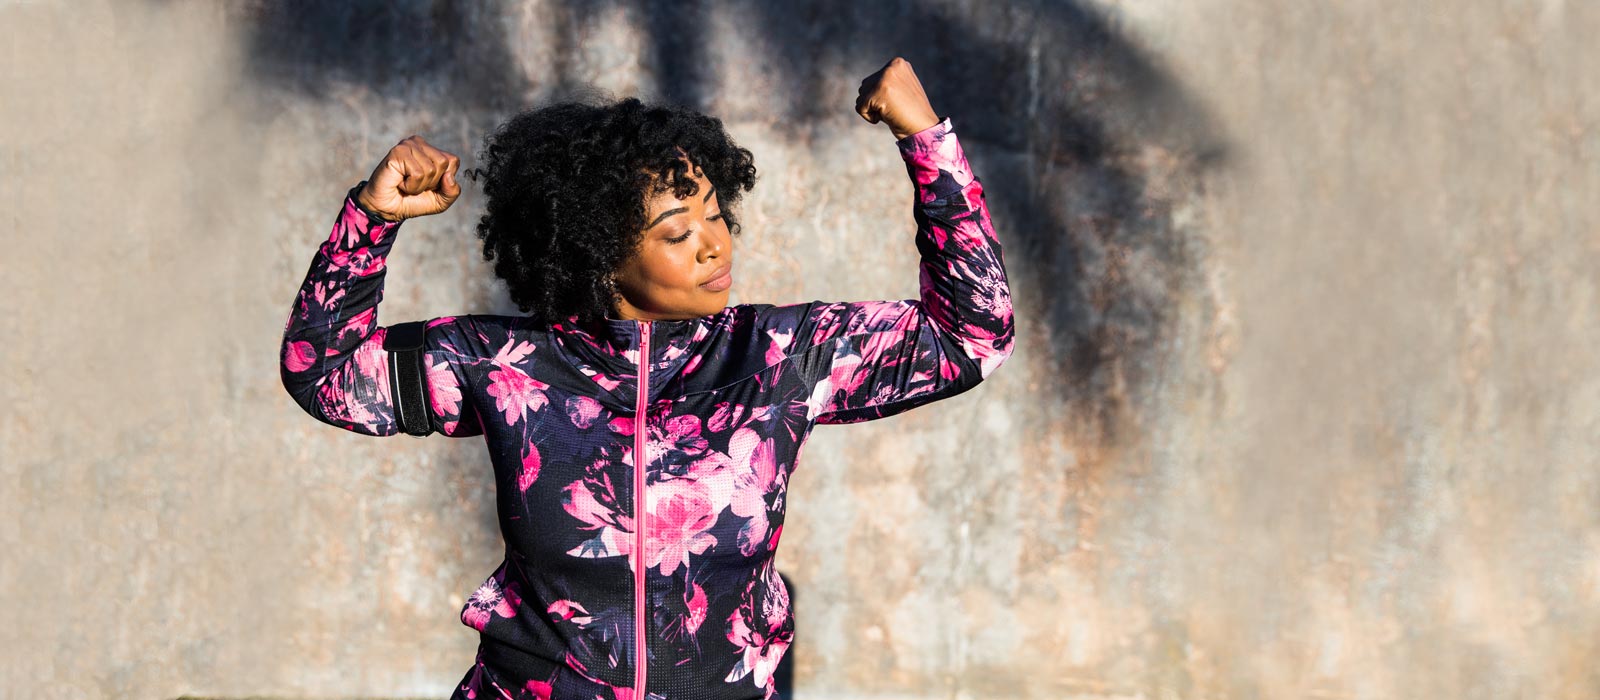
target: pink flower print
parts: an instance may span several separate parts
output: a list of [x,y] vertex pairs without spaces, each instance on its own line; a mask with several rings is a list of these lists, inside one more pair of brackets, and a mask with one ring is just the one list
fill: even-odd
[[649,456],[647,481],[652,486],[677,480],[689,480],[699,482],[704,494],[709,500],[712,514],[718,513],[727,505],[733,486],[732,480],[724,476],[732,466],[728,455],[712,449],[700,430],[700,417],[693,415],[679,415],[649,426],[653,438],[646,444]]
[[[979,358],[980,377],[987,378],[1008,358],[1012,349],[1009,333],[1002,342],[995,331],[968,324],[966,336],[977,339],[976,343],[963,337],[963,345],[968,355]],[[975,275],[978,290],[974,296],[983,296],[982,300],[975,300],[980,308],[988,308],[991,317],[1003,321],[1009,327],[1013,312],[1011,299],[1004,279],[995,273]]]
[[764,360],[769,366],[782,361],[787,355],[793,340],[794,331],[783,332],[768,329],[767,334],[771,340],[766,350]]
[[753,555],[765,542],[769,525],[769,509],[768,498],[781,490],[783,470],[777,460],[772,439],[761,440],[756,432],[748,428],[742,428],[730,438],[730,456],[735,476],[735,482],[729,505],[734,514],[749,519],[739,532],[738,543],[741,553],[747,556]]
[[807,410],[806,416],[807,420],[813,420],[825,411],[831,400],[833,389],[832,378],[826,376],[819,379],[813,387],[810,395],[805,402]]
[[513,425],[518,421],[523,419],[530,410],[537,412],[548,402],[544,392],[550,385],[534,379],[515,366],[501,363],[497,355],[495,362],[499,368],[492,370],[487,374],[491,384],[485,389],[488,394],[495,397],[497,410],[504,413],[507,425]]
[[307,341],[294,341],[285,347],[284,365],[292,372],[298,373],[305,370],[312,366],[317,359],[315,348]]
[[745,421],[746,424],[756,422],[768,421],[772,416],[780,412],[771,405],[758,405],[749,408],[750,414]]
[[493,359],[498,364],[504,366],[514,365],[523,361],[537,348],[531,341],[524,340],[519,342],[512,336],[497,352]]
[[[462,395],[456,376],[450,369],[448,361],[428,364],[427,379],[434,415],[442,419],[447,417],[460,415]],[[451,420],[444,423],[444,433],[452,433],[459,421]]]
[[936,180],[941,171],[948,173],[958,185],[964,186],[973,180],[972,171],[957,140],[951,136],[953,129],[947,128],[942,123],[916,135],[910,147],[910,161],[914,166],[914,175],[919,185],[927,185]]
[[686,593],[685,602],[689,613],[684,619],[684,625],[691,636],[695,634],[706,619],[708,612],[708,598],[703,589],[698,583],[690,582],[688,591]]
[[372,255],[369,247],[362,247],[352,251],[340,248],[333,249],[329,254],[331,270],[344,270],[355,276],[367,276],[382,270],[386,263],[386,258],[381,255]]
[[970,166],[956,139],[941,136],[932,152],[933,156],[926,162],[949,174],[957,185],[964,187],[974,179]]
[[[807,403],[807,420],[814,419],[834,404],[834,397],[837,393],[847,397],[858,391],[871,372],[862,371],[863,356],[847,343],[840,343],[833,359],[830,374],[821,378],[813,388],[813,392]],[[880,333],[872,335],[885,335]]]
[[359,245],[366,221],[366,213],[346,205],[339,221],[332,230],[329,240],[337,246],[349,248]]
[[711,449],[710,444],[701,431],[701,419],[694,414],[674,416],[648,425],[651,437],[647,444],[647,484],[651,487],[677,480],[687,480],[700,483],[700,493],[709,499],[711,514],[716,514],[726,507],[733,488],[733,481],[726,476],[732,464],[727,454]]
[[664,348],[663,353],[663,363],[669,363],[688,352],[686,345],[678,344],[673,344]]
[[[564,668],[573,672],[594,684],[611,690],[611,694],[615,700],[632,700],[635,695],[633,688],[615,686],[592,675],[587,666],[575,655],[571,651],[567,651],[562,657],[562,664]],[[614,655],[609,660],[611,668],[616,669],[618,661]],[[597,693],[592,696],[596,700],[601,700],[605,697],[605,693]]]
[[598,372],[586,364],[579,364],[578,368],[580,372],[589,377],[607,391],[613,391],[622,384],[621,380],[610,374]]
[[[733,683],[751,674],[757,687],[767,687],[774,671],[792,641],[793,633],[787,624],[790,606],[787,588],[775,574],[771,558],[762,567],[762,575],[747,584],[740,605],[728,618],[730,625],[728,640],[741,649],[741,657],[724,680]],[[756,590],[758,583],[765,592],[757,597]]]
[[863,358],[872,358],[879,361],[889,358],[897,358],[903,353],[897,352],[903,347],[915,347],[915,341],[908,332],[892,331],[884,331],[865,334],[861,341],[860,353]]
[[568,398],[564,406],[569,420],[576,428],[587,429],[596,421],[602,410],[601,403],[587,396],[575,395]]
[[738,425],[746,412],[746,407],[740,404],[728,402],[720,402],[715,407],[711,417],[706,421],[706,428],[713,432],[724,432]]
[[[992,256],[986,252],[995,237],[991,228],[979,217],[969,217],[958,220],[954,229],[947,234],[959,241],[962,249],[979,255],[972,258],[957,262],[960,277],[970,278],[978,274],[1003,274],[1003,268],[994,264]],[[975,184],[972,189],[979,188]]]
[[371,327],[375,324],[376,316],[376,307],[371,307],[360,312],[349,318],[336,336],[336,342],[346,334],[353,333],[359,338],[365,338],[370,332]]
[[607,426],[609,430],[620,435],[630,437],[634,434],[635,430],[634,426],[635,418],[630,416],[618,416],[609,421]]
[[371,342],[366,342],[356,347],[352,361],[359,375],[373,386],[378,386],[380,381],[386,386],[388,377],[387,364],[387,353],[382,347],[382,337],[377,337]]
[[[331,312],[335,306],[346,294],[346,289],[341,285],[337,287],[333,281],[318,281],[313,284],[313,295],[324,310]],[[330,296],[329,292],[330,289],[334,290]]]
[[[329,415],[337,415],[342,412],[351,422],[372,428],[378,424],[379,418],[368,405],[374,387],[386,386],[388,376],[385,362],[386,356],[380,342],[367,342],[356,347],[351,361],[338,369],[334,378],[323,385],[322,396],[334,409]],[[355,372],[361,379],[352,381],[345,374]]]
[[599,530],[595,536],[566,552],[569,556],[595,558],[628,555],[633,554],[633,520],[615,508],[617,497],[614,486],[605,471],[598,471],[596,476],[583,478],[569,484],[563,491],[563,506],[569,514],[587,524],[586,530]]
[[486,682],[483,676],[483,668],[480,655],[471,671],[469,676],[462,684],[459,689],[467,700],[476,700],[479,694]]
[[499,576],[493,576],[485,581],[470,597],[463,609],[461,616],[462,622],[482,632],[495,614],[503,618],[516,617],[516,607],[520,602],[520,597],[516,591],[514,585],[503,588]]
[[538,477],[541,463],[541,455],[536,444],[530,441],[527,445],[522,461],[522,468],[518,480],[518,486],[520,491],[525,493]]
[[574,601],[566,599],[556,601],[549,606],[546,611],[556,621],[569,621],[581,626],[589,624],[593,619],[582,605]]
[[653,505],[650,510],[646,542],[646,567],[659,567],[660,575],[669,576],[680,566],[688,566],[690,554],[700,555],[717,542],[716,538],[707,531],[715,524],[720,509],[713,503],[713,494],[706,483],[691,479],[676,479],[662,483],[654,489]]
[[399,222],[387,222],[373,223],[367,214],[357,206],[347,202],[341,213],[341,217],[330,238],[336,242],[342,237],[348,241],[347,245],[354,245],[359,242],[362,236],[367,236],[373,244],[377,244],[385,238],[388,231],[398,227]]
[[553,692],[553,686],[551,682],[531,679],[526,682],[525,687],[526,691],[531,694],[531,700],[551,700]]
[[709,442],[701,435],[701,420],[697,415],[675,415],[664,422],[649,425],[651,438],[647,443],[647,470],[652,480],[667,479],[684,476],[693,464],[709,452]]
[[661,629],[662,637],[675,643],[686,642],[698,647],[699,641],[696,635],[708,616],[708,597],[703,589],[697,582],[689,581],[681,597],[675,600],[669,601],[665,611],[658,611],[656,615],[666,617],[668,621]]

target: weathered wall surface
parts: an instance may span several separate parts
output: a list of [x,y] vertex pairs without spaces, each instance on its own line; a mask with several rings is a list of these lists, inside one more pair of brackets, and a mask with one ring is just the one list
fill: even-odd
[[[476,635],[455,619],[463,599],[500,559],[487,466],[478,441],[373,439],[333,430],[300,413],[278,384],[276,348],[295,288],[343,195],[399,139],[416,132],[471,163],[479,138],[518,106],[574,84],[686,101],[720,117],[756,156],[763,180],[747,199],[736,302],[912,297],[917,291],[909,187],[887,131],[853,115],[856,84],[895,54],[911,59],[940,113],[951,116],[990,198],[1014,285],[1020,346],[1008,365],[975,391],[886,421],[816,431],[794,478],[780,567],[796,591],[795,698],[1594,698],[1600,695],[1600,353],[1600,208],[1600,92],[1592,88],[1600,5],[1569,1],[1277,3],[1270,0],[825,3],[516,2],[512,3],[0,1],[0,202],[5,203],[0,447],[0,696],[24,698],[171,698],[181,694],[444,697],[471,661]],[[471,189],[450,213],[408,223],[391,260],[383,322],[467,312],[512,312],[470,233],[480,205]]]

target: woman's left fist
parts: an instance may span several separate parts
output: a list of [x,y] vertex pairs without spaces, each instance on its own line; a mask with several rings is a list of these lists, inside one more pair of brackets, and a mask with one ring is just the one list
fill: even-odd
[[856,112],[870,123],[884,123],[890,127],[897,140],[935,125],[941,121],[932,107],[921,84],[908,61],[898,56],[889,61],[883,68],[862,80],[856,105]]

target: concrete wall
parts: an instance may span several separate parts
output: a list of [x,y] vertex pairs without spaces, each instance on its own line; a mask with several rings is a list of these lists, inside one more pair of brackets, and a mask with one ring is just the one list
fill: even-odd
[[[0,366],[0,696],[22,698],[445,696],[470,663],[476,634],[455,619],[463,599],[500,559],[486,461],[478,441],[370,439],[327,428],[299,412],[278,384],[276,347],[296,286],[344,194],[396,141],[414,132],[471,160],[482,134],[522,104],[575,84],[686,101],[721,117],[756,156],[762,179],[746,204],[737,302],[914,297],[909,188],[887,131],[852,114],[857,82],[897,53],[911,59],[939,112],[952,117],[990,199],[1013,279],[1020,345],[1010,363],[976,391],[886,421],[817,431],[794,478],[780,570],[793,582],[798,618],[793,698],[1600,698],[1600,353],[1600,199],[1600,92],[1592,88],[1600,5],[1558,1],[1284,3],[1271,0],[823,3],[515,2],[0,2],[0,201],[5,204]],[[384,320],[511,310],[470,231],[481,205],[471,190],[448,214],[410,223],[391,260]]]

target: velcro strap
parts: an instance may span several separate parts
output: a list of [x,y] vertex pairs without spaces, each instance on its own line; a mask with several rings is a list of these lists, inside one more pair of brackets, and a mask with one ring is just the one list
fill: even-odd
[[428,407],[425,361],[423,346],[426,321],[414,321],[388,326],[384,340],[389,372],[390,394],[393,401],[395,417],[401,432],[417,437],[424,437],[433,432]]

